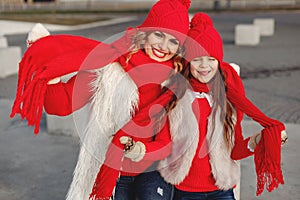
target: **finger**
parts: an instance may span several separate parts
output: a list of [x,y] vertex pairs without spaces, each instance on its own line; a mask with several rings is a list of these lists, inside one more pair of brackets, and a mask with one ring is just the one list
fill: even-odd
[[281,132],[281,144],[285,144],[287,142],[288,138],[286,131],[285,130]]
[[121,144],[125,144],[124,145],[129,142],[127,141],[130,141],[130,138],[126,136],[121,136],[123,137],[119,137],[121,138],[119,139]]

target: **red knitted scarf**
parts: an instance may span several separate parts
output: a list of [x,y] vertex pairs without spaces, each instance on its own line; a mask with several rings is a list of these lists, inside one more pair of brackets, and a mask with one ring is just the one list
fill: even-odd
[[[225,75],[226,95],[230,102],[234,105],[236,109],[244,113],[263,126],[261,141],[260,141],[255,150],[254,159],[256,168],[257,178],[257,190],[256,194],[259,195],[263,192],[265,185],[268,191],[272,191],[273,189],[278,187],[279,184],[284,184],[284,182],[280,162],[281,164],[281,131],[286,129],[285,128],[284,124],[279,121],[272,119],[268,117],[263,113],[245,96],[244,89],[242,82],[240,78],[234,69],[227,63],[223,62],[221,65],[221,68]],[[197,81],[193,78],[191,82],[192,87],[197,90],[207,92],[207,88],[205,84],[195,83]]]
[[35,42],[25,53],[19,65],[18,80],[16,95],[12,111],[10,116],[12,117],[16,114],[20,114],[22,118],[27,120],[29,126],[35,126],[34,133],[37,134],[39,130],[43,107],[44,97],[46,91],[47,83],[51,79],[82,70],[96,69],[107,65],[128,52],[129,46],[131,45],[130,36],[135,33],[136,29],[128,29],[125,35],[113,43],[108,45],[100,42],[79,36],[65,35],[57,35],[44,37]]

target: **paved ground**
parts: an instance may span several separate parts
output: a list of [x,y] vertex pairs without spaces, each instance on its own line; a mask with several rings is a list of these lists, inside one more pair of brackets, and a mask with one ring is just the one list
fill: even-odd
[[[243,79],[248,96],[265,112],[270,116],[281,120],[286,123],[289,136],[289,141],[282,151],[282,163],[285,179],[285,185],[271,193],[265,192],[260,198],[255,198],[255,178],[252,158],[244,159],[242,163],[241,200],[262,199],[268,200],[299,199],[300,191],[299,183],[300,179],[299,150],[297,146],[300,142],[300,109],[299,78],[300,72],[299,68],[300,60],[299,54],[300,46],[299,12],[276,12],[274,13],[212,13],[213,18],[224,39],[225,58],[229,61],[233,61],[241,65]],[[79,142],[77,138],[60,135],[51,135],[46,133],[46,123],[43,117],[41,133],[37,136],[33,136],[33,130],[17,117],[10,119],[9,115],[12,102],[15,94],[16,80],[16,75],[0,80],[0,186],[0,199],[19,200],[60,200],[64,198],[71,180],[71,176],[75,165],[79,146]],[[255,47],[238,47],[233,44],[233,28],[236,23],[251,23],[253,18],[258,16],[263,17],[270,16],[276,18],[276,31],[274,36],[262,38],[260,46]],[[261,129],[247,118],[242,125],[246,136]],[[24,41],[25,35],[18,31],[18,35],[7,35],[11,44],[21,44],[12,42],[11,38],[20,38]],[[138,24],[140,21],[133,21],[132,24]],[[14,24],[9,21],[11,30]],[[17,28],[21,28],[19,23]],[[90,33],[93,31],[85,31]]]

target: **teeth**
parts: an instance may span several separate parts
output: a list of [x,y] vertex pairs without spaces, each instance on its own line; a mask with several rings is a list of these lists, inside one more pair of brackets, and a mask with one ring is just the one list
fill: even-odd
[[154,53],[158,56],[160,57],[164,57],[165,54],[154,49]]

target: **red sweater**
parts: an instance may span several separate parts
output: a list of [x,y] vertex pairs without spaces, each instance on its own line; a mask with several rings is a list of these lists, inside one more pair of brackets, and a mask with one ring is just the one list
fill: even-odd
[[[84,105],[88,103],[92,95],[89,84],[95,78],[94,74],[86,72],[80,72],[66,83],[60,83],[47,86],[47,90],[45,96],[44,107],[47,113],[62,116],[68,115],[84,106]],[[146,128],[147,132],[143,132],[140,138],[134,137],[132,138],[136,141],[140,141],[144,143],[146,148],[146,153],[143,159],[139,162],[134,162],[127,158],[124,159],[122,167],[123,171],[120,175],[130,176],[134,176],[144,171],[156,161],[163,159],[171,153],[171,138],[169,130],[169,122],[167,121],[162,128],[156,135],[153,141],[153,129]],[[141,109],[157,98],[161,91],[161,86],[156,84],[147,84],[138,88],[139,94],[139,103],[138,108]],[[113,142],[119,142],[119,139],[122,135],[122,131],[119,131],[117,135],[114,136]],[[75,90],[73,90],[75,84]]]
[[[208,118],[210,114],[211,110],[207,100],[204,98],[196,98],[193,103],[193,111],[199,110],[199,116],[197,116],[199,126],[199,138],[198,145],[195,156],[193,159],[189,172],[186,178],[179,184],[175,186],[177,189],[190,192],[205,192],[218,190],[218,188],[215,184],[215,180],[212,173],[208,153],[204,158],[200,158],[199,155],[200,148],[202,144],[205,140],[207,131],[207,126]],[[236,131],[235,138],[235,144],[231,154],[232,159],[236,160],[244,158],[253,154],[247,147],[249,139],[250,138],[244,139],[242,135],[236,133],[240,133],[240,131]],[[238,122],[235,127],[235,129],[240,129],[242,125]],[[195,107],[198,106],[199,108]]]

